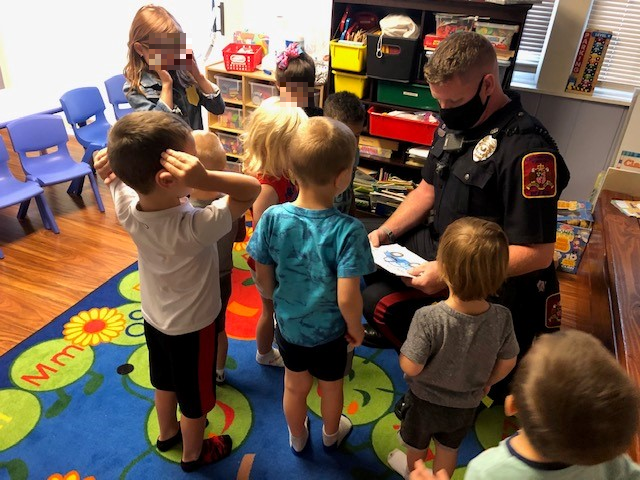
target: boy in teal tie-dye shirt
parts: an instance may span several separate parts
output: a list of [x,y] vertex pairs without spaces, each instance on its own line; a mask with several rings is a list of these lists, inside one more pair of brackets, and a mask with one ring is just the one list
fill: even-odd
[[360,276],[374,272],[375,268],[366,231],[360,221],[339,212],[333,205],[333,199],[350,185],[356,146],[355,136],[344,123],[324,117],[314,117],[299,127],[290,145],[289,164],[291,174],[299,186],[299,195],[294,202],[272,206],[264,212],[246,250],[256,262],[257,283],[268,293],[272,293],[277,324],[275,336],[285,364],[285,387],[283,405],[289,429],[290,446],[295,454],[300,453],[306,446],[309,434],[306,398],[316,377],[322,390],[323,443],[326,448],[334,448],[340,445],[352,429],[351,421],[341,413],[343,402],[343,377],[347,360],[347,344],[358,347],[364,338]]

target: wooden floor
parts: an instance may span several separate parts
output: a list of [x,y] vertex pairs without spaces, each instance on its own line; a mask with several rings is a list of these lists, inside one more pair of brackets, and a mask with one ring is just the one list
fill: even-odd
[[[55,186],[45,188],[45,194],[60,229],[60,234],[55,234],[44,228],[34,201],[30,205],[26,221],[21,222],[16,218],[18,205],[0,210],[0,247],[6,257],[0,261],[0,355],[45,325],[107,280],[136,260],[136,249],[129,237],[117,222],[110,194],[102,182],[98,180],[106,213],[100,213],[88,181],[86,181],[82,197],[71,197],[66,192],[68,182]],[[10,154],[10,168],[19,179],[24,178],[16,155],[13,151],[6,129],[0,129],[2,139]],[[68,145],[73,158],[80,160],[84,149],[72,137]]]
[[[34,201],[30,207],[27,219],[22,223],[16,219],[18,207],[14,206],[0,210],[0,245],[6,257],[0,261],[0,354],[4,353],[55,318],[103,283],[136,260],[135,246],[116,220],[112,200],[107,188],[99,180],[100,190],[107,213],[100,213],[87,181],[81,198],[69,196],[66,192],[68,183],[45,188],[47,200],[52,209],[60,230],[58,235],[44,229]],[[567,326],[574,326],[577,301],[572,275],[563,275],[561,281],[564,320]],[[10,154],[10,168],[18,178],[24,178],[17,157],[13,151],[6,130],[0,128],[0,134]],[[71,136],[69,146],[72,156],[79,160],[83,153],[82,147]]]

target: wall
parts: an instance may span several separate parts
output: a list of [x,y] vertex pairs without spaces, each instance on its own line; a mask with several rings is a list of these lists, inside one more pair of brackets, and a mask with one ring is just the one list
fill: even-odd
[[[126,61],[128,33],[131,21],[138,8],[152,0],[134,0],[113,2],[92,0],[67,0],[56,2],[35,0],[31,1],[13,1],[10,8],[4,8],[0,17],[0,68],[6,88],[13,88],[36,95],[44,93],[56,99],[66,91],[75,87],[93,85],[98,86],[106,99],[103,82],[107,78],[122,71]],[[177,0],[153,0],[155,4],[164,6],[175,16],[193,42],[196,55],[203,55],[208,44],[212,21],[210,1],[188,2]]]
[[539,119],[546,127],[554,138],[571,172],[571,181],[561,197],[569,200],[586,199],[590,196],[597,174],[608,166],[617,152],[618,138],[619,132],[624,123],[627,107],[541,94],[522,91],[521,95],[524,108]]

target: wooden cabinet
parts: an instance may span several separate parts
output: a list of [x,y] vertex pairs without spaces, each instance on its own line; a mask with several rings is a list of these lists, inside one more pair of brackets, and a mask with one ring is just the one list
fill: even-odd
[[[423,50],[423,39],[426,34],[434,33],[436,28],[436,13],[460,14],[476,16],[483,21],[514,25],[518,25],[518,32],[513,35],[509,48],[511,55],[498,55],[503,87],[508,89],[515,65],[515,57],[519,48],[522,31],[528,10],[536,0],[525,4],[502,5],[478,0],[396,0],[392,2],[385,0],[334,0],[332,4],[331,33],[333,40],[340,32],[340,24],[348,8],[350,18],[361,12],[371,12],[381,19],[390,14],[399,14],[409,16],[420,29],[419,45],[412,61],[413,67],[412,84],[425,87],[422,70],[431,52]],[[391,174],[420,182],[420,168],[405,164],[408,157],[406,152],[413,144],[400,138],[395,138],[401,142],[398,151],[394,153],[390,159],[361,154],[362,165],[372,169],[383,169]],[[394,110],[417,111],[422,109],[379,101],[378,97],[379,87],[385,84],[385,80],[368,75],[366,67],[364,71],[358,75],[367,75],[367,83],[362,101],[367,108],[372,107],[386,111]],[[335,80],[331,69],[340,70],[329,65],[328,93],[335,91]],[[373,53],[368,50],[367,58]]]
[[[267,75],[261,71],[248,72],[226,71],[223,61],[206,67],[207,78],[219,86],[226,105],[225,113],[221,115],[214,115],[209,113],[209,129],[219,136],[227,153],[227,156],[237,160],[242,157],[242,145],[239,138],[247,119],[251,113],[264,99],[278,95],[278,91],[274,84],[275,80],[274,75]],[[317,86],[317,102],[321,106],[323,102],[324,88]]]

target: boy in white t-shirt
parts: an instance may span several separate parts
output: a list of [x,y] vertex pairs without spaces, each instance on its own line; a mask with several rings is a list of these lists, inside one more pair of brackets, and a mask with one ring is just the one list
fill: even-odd
[[[110,189],[119,221],[128,232],[137,246],[141,293],[141,306],[149,355],[151,382],[155,389],[155,400],[160,432],[156,447],[163,452],[183,442],[181,468],[188,472],[228,456],[231,450],[231,439],[228,435],[214,436],[203,440],[207,413],[215,406],[216,318],[221,306],[216,242],[231,229],[232,222],[249,208],[261,190],[258,181],[246,175],[206,170],[196,157],[196,145],[189,126],[177,115],[159,111],[132,112],[116,122],[109,133],[108,148],[97,153],[93,165]],[[204,208],[194,208],[186,197],[193,188],[223,192],[229,195]],[[178,404],[182,414],[179,422],[176,416]]]

